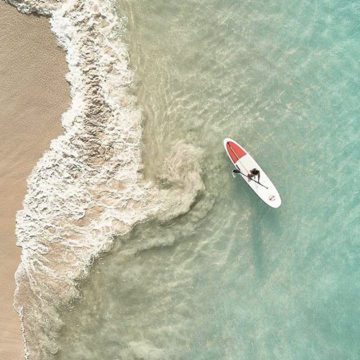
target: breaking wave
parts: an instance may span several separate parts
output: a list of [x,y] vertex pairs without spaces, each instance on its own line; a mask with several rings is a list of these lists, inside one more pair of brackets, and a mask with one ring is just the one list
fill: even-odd
[[78,282],[86,277],[93,262],[102,252],[108,251],[119,236],[127,234],[136,224],[153,219],[165,221],[189,211],[204,187],[199,170],[200,150],[182,142],[175,145],[156,182],[145,181],[142,174],[141,149],[142,126],[141,113],[136,103],[136,97],[129,92],[133,79],[133,74],[130,70],[126,46],[121,40],[121,35],[124,31],[124,21],[117,15],[114,2],[109,0],[46,1],[42,0],[7,1],[26,14],[32,12],[50,17],[52,28],[61,46],[65,48],[69,70],[67,77],[71,87],[72,107],[62,116],[63,135],[52,141],[49,149],[38,162],[28,180],[28,188],[22,210],[17,213],[17,244],[22,247],[21,263],[16,274],[17,287],[15,297],[15,307],[21,318],[23,335],[25,343],[25,358],[30,359],[49,359],[58,352],[57,338],[62,322],[59,314],[61,309],[79,295]]

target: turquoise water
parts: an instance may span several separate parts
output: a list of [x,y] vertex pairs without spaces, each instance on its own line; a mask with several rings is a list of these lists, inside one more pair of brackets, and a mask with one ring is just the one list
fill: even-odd
[[[360,62],[360,4],[355,1],[238,1],[203,0],[191,1],[159,0],[127,1],[119,1],[119,13],[128,17],[128,31],[126,35],[136,80],[134,88],[144,116],[144,171],[147,178],[159,183],[164,164],[170,153],[180,151],[185,165],[201,153],[203,158],[197,164],[206,188],[187,214],[165,223],[150,222],[140,225],[126,238],[120,238],[114,249],[96,264],[89,279],[83,286],[83,296],[70,313],[66,314],[59,359],[191,359],[196,360],[229,359],[299,359],[359,359],[360,347],[359,195],[360,131],[359,116]],[[283,204],[279,210],[268,209],[240,180],[232,178],[230,165],[221,142],[226,135],[232,137],[245,146],[268,173],[282,196]]]

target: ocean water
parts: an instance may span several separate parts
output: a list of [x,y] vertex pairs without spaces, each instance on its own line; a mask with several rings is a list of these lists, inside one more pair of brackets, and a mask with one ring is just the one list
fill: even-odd
[[[360,146],[359,98],[360,80],[360,6],[358,1],[314,1],[156,0],[128,1],[122,0],[118,2],[118,15],[127,18],[126,33],[121,35],[128,46],[131,67],[136,75],[131,89],[142,112],[143,140],[142,154],[144,177],[165,189],[175,185],[162,175],[176,167],[185,172],[197,168],[205,186],[187,213],[170,220],[143,222],[127,235],[117,239],[112,250],[97,261],[88,278],[81,286],[82,297],[63,311],[63,322],[58,359],[94,359],[148,360],[287,359],[356,360],[360,355],[359,267],[360,209],[359,185]],[[245,146],[267,172],[282,196],[283,204],[279,210],[270,209],[253,194],[245,183],[231,176],[232,167],[223,149],[222,140],[229,135]],[[187,188],[177,194],[179,205],[186,195]]]

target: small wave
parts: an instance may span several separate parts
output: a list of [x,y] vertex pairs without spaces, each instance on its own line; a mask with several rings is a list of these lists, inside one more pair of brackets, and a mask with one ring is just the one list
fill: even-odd
[[52,141],[49,149],[38,162],[28,180],[28,187],[22,210],[18,212],[16,230],[18,245],[22,247],[21,263],[16,274],[17,287],[15,297],[15,307],[21,317],[26,359],[49,359],[59,351],[56,340],[62,325],[59,310],[79,295],[77,288],[78,281],[86,277],[93,261],[101,253],[109,250],[118,236],[128,233],[136,224],[155,218],[165,221],[189,211],[204,187],[199,170],[200,153],[198,149],[183,143],[176,144],[164,167],[158,186],[144,180],[141,174],[141,113],[136,104],[136,98],[128,92],[134,78],[129,66],[127,50],[119,35],[123,32],[122,23],[115,10],[115,4],[109,0],[46,1],[42,0],[7,1],[25,13],[35,12],[50,17],[52,28],[62,46],[66,49],[69,68],[67,78],[71,87],[72,105],[62,118],[64,134]]

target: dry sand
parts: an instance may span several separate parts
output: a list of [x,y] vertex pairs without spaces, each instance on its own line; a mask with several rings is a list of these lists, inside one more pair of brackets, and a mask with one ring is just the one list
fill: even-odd
[[15,287],[14,274],[20,260],[20,249],[15,246],[15,212],[21,208],[26,188],[26,179],[37,161],[48,147],[50,140],[61,133],[61,115],[69,105],[69,89],[64,77],[67,71],[64,51],[58,47],[54,36],[50,31],[50,26],[46,18],[19,14],[17,10],[0,0],[0,160],[0,360],[14,360],[23,358],[23,350],[19,319],[12,306]]

